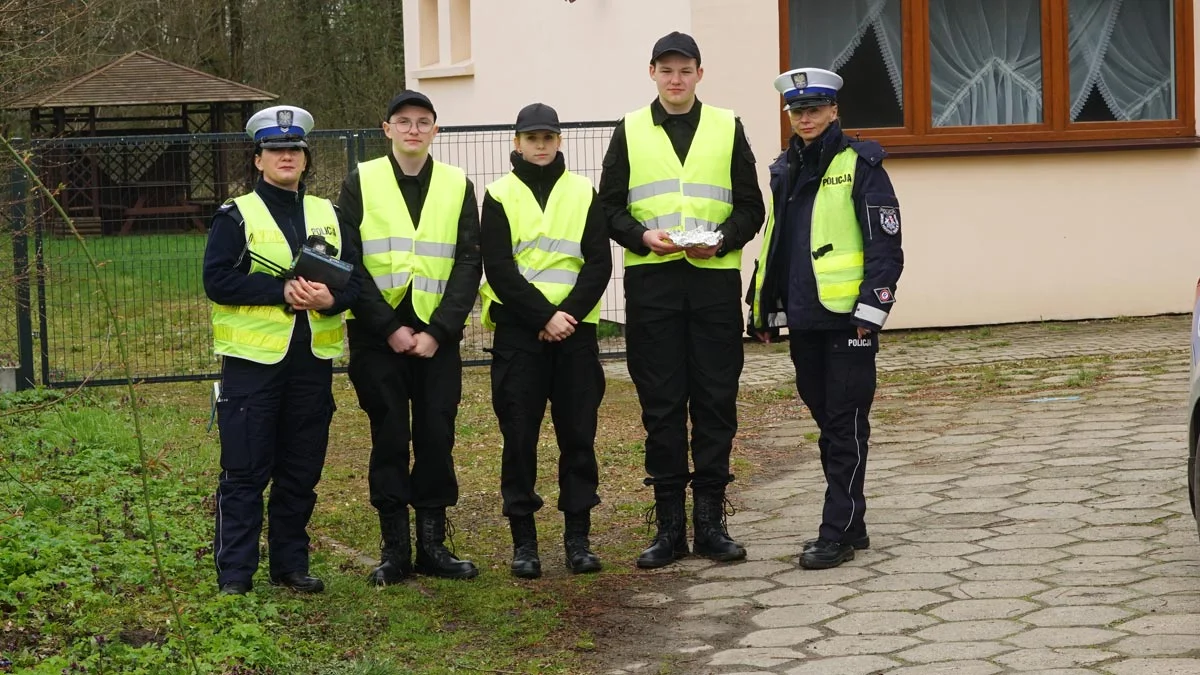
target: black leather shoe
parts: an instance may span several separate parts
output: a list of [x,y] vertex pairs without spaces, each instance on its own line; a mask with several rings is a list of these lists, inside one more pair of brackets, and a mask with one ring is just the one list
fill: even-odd
[[819,539],[814,545],[801,553],[799,561],[800,566],[806,569],[826,569],[836,567],[847,561],[855,559],[855,550],[852,544]]
[[285,587],[297,592],[304,593],[321,593],[324,589],[324,584],[321,579],[309,576],[304,572],[296,571],[284,575],[280,577],[271,579],[271,584]]
[[251,584],[247,582],[231,581],[221,585],[219,590],[220,594],[227,595],[243,595],[249,593],[251,589]]
[[[870,539],[869,535],[863,535],[862,537],[849,540],[848,541],[855,550],[865,550],[870,548]],[[807,550],[815,545],[820,539],[810,539],[802,543],[802,550]]]
[[509,517],[510,526],[513,543],[513,558],[510,567],[510,571],[513,576],[526,579],[535,579],[541,577],[541,568],[539,556],[535,521],[533,515],[517,517]]

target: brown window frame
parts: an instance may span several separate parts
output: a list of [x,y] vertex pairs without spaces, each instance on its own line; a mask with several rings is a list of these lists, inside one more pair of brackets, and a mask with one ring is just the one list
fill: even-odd
[[[1041,0],[1043,85],[1043,123],[1035,124],[966,127],[933,127],[931,113],[929,27],[929,0],[901,0],[902,24],[902,69],[904,81],[904,128],[847,129],[848,133],[879,140],[892,155],[944,155],[1167,147],[1200,147],[1200,138],[1195,137],[1194,20],[1193,0],[1174,0],[1176,85],[1176,119],[1126,122],[1070,122],[1067,0]],[[780,73],[790,69],[789,0],[779,0]],[[785,145],[792,132],[786,114],[781,114],[781,132]]]

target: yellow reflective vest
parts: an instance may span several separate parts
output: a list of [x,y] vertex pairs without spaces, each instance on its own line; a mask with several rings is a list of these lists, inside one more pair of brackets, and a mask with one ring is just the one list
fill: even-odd
[[[815,200],[811,217],[810,254],[820,302],[827,309],[836,313],[850,313],[856,305],[864,275],[864,251],[861,226],[855,212],[852,195],[858,155],[853,148],[847,147],[834,157],[821,180]],[[755,271],[755,291],[751,304],[753,328],[760,331],[786,325],[786,313],[762,306],[762,292],[769,262],[774,255],[791,253],[775,251],[775,208],[773,200],[768,209],[768,218],[764,234],[764,243]]]
[[465,173],[460,169],[429,158],[434,164],[427,194],[421,209],[419,227],[414,225],[389,159],[385,156],[358,165],[362,198],[363,214],[360,226],[363,264],[390,306],[394,308],[410,293],[414,311],[421,320],[427,323],[442,299],[454,264],[460,216],[466,187]]
[[838,313],[850,313],[855,306],[864,276],[864,251],[861,226],[855,213],[852,196],[853,185],[858,156],[855,150],[848,147],[835,156],[822,179],[813,205],[810,241],[813,268],[817,284],[819,300],[826,309]]
[[[564,301],[576,284],[583,265],[582,238],[593,191],[590,180],[565,170],[553,187],[544,212],[529,187],[515,173],[510,173],[487,186],[487,191],[503,208],[510,225],[513,257],[521,275],[543,294],[546,299],[556,305]],[[480,292],[483,299],[482,319],[486,328],[495,329],[495,324],[489,315],[492,304],[502,302],[490,285],[485,282]],[[600,306],[599,301],[582,321],[595,324],[599,322]]]
[[[297,316],[286,311],[286,305],[232,306],[213,303],[212,314],[215,354],[241,358],[264,364],[278,364],[287,353]],[[291,267],[293,255],[290,245],[259,195],[252,193],[233,199],[243,217],[248,251],[284,269]],[[311,332],[311,350],[318,359],[334,359],[342,354],[344,333],[342,315],[328,316],[309,310],[308,316]],[[335,210],[330,200],[305,195],[303,205],[306,232],[310,236],[318,233],[341,252],[340,231]],[[274,274],[273,270],[251,258],[250,274],[263,272]]]
[[[630,168],[627,207],[632,216],[649,229],[715,231],[733,211],[731,165],[736,125],[733,111],[703,104],[700,111],[700,122],[684,162],[680,162],[668,136],[661,127],[654,124],[650,106],[625,115],[624,121]],[[740,269],[741,250],[706,259],[687,258],[683,252],[662,256],[652,253],[642,256],[626,250],[624,256],[625,266],[666,262],[682,258],[699,267],[721,269]]]

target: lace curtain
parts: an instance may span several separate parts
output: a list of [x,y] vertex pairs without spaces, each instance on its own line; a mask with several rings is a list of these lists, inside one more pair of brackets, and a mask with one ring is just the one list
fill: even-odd
[[1117,121],[1175,118],[1175,85],[1173,1],[1169,0],[1069,0],[1069,39],[1071,120],[1077,119],[1094,86]]
[[846,65],[859,47],[868,31],[872,28],[885,64],[897,103],[903,108],[902,57],[902,32],[900,0],[841,0],[837,2],[826,0],[789,0],[790,62],[794,67],[818,67],[836,71]]
[[932,115],[933,126],[990,125],[1039,123],[1042,117],[1041,0],[929,0]]
[[[929,0],[930,72],[933,126],[1032,124],[1043,121],[1042,45],[1040,0]],[[1069,13],[1070,97],[1072,121],[1078,118],[1094,86],[1117,120],[1172,119],[1175,115],[1174,17],[1172,0],[1067,0]],[[903,108],[901,0],[789,0],[790,63],[838,70],[848,63],[872,27],[898,102]]]

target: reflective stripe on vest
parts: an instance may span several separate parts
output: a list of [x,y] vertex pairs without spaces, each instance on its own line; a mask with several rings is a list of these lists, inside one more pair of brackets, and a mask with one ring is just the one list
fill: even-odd
[[[649,229],[714,231],[732,214],[732,181],[730,171],[736,127],[734,112],[704,104],[700,111],[700,121],[685,161],[681,164],[668,136],[662,128],[654,124],[650,108],[646,107],[626,115],[624,121],[630,168],[627,203],[630,214]],[[624,256],[624,266],[658,263],[684,258],[695,266],[722,269],[740,269],[741,251],[731,251],[723,256],[704,259],[687,258],[683,252],[662,256],[652,253],[642,257],[626,249]]]
[[[581,242],[593,191],[590,181],[584,177],[565,170],[552,189],[544,212],[529,187],[511,172],[487,186],[488,194],[503,207],[510,226],[513,256],[520,274],[544,295],[555,306],[564,301],[576,284],[584,262]],[[490,315],[491,304],[502,302],[490,285],[485,282],[480,292],[483,299],[482,322],[488,329],[495,329],[495,324]],[[595,324],[599,322],[600,305],[599,301],[582,321]]]
[[775,221],[773,193],[768,199],[767,222],[765,227],[762,250],[755,265],[754,282],[754,292],[751,302],[751,329],[758,331],[765,331],[771,328],[787,326],[787,321],[786,311],[779,307],[772,308],[768,311],[762,306],[762,295],[768,266],[773,253],[774,243],[772,239]]
[[857,301],[864,276],[864,259],[862,233],[854,208],[852,192],[858,154],[851,148],[847,148],[834,157],[821,181],[812,211],[811,245],[812,265],[817,284],[819,300],[826,309],[838,313],[850,313]]
[[442,299],[455,259],[458,224],[466,188],[466,177],[461,169],[430,159],[434,163],[427,195],[422,206],[419,225],[414,225],[389,160],[386,156],[358,164],[363,207],[361,228],[363,264],[390,306],[394,308],[411,292],[414,311],[421,320],[427,323]]
[[[241,358],[264,364],[279,363],[287,353],[297,316],[287,312],[285,305],[257,306],[229,306],[213,303],[212,314],[215,354]],[[293,257],[291,247],[261,198],[255,192],[233,199],[243,218],[248,251],[268,260],[284,269],[290,268]],[[308,319],[311,330],[311,350],[317,358],[332,359],[343,354],[343,321],[341,315],[331,317],[309,310]],[[303,205],[305,225],[308,236],[321,235],[331,244],[341,249],[340,234],[336,213],[330,200],[305,195]],[[274,276],[275,272],[251,258],[250,274],[263,272]]]

